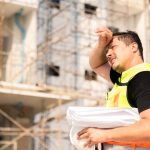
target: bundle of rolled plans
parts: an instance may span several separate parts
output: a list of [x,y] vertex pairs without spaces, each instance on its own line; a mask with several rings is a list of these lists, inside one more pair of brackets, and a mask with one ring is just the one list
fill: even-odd
[[[67,115],[66,115],[68,122],[71,127],[70,134],[70,140],[73,145],[79,150],[95,150],[95,146],[94,146],[90,148],[84,147],[84,145],[86,142],[86,140],[85,139],[79,140],[77,138],[77,133],[83,129],[87,127],[109,128],[114,128],[124,126],[128,126],[134,123],[140,119],[140,117],[137,109],[135,108],[115,108],[97,107],[81,107],[75,106],[73,107],[69,107],[67,110]],[[101,144],[98,144],[98,149],[101,150]]]

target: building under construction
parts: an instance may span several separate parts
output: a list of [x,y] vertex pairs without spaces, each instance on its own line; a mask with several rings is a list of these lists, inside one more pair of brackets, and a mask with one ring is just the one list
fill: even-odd
[[101,77],[97,76],[90,68],[88,59],[89,53],[98,39],[94,32],[97,26],[107,26],[113,31],[135,30],[138,33],[142,41],[144,49],[144,58],[147,63],[150,59],[150,54],[148,51],[150,48],[150,0],[63,0],[0,0],[0,150],[50,150],[54,149],[59,150],[76,150],[71,144],[69,137],[69,127],[65,118],[67,106],[102,106],[105,102],[105,96],[111,85]]

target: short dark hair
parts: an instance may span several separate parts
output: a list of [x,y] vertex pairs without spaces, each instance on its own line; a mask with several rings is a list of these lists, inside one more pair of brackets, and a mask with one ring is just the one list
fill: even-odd
[[128,31],[126,32],[119,32],[113,33],[113,36],[118,36],[118,40],[120,40],[124,42],[127,46],[134,42],[137,43],[140,54],[143,60],[144,60],[143,55],[143,47],[140,39],[137,33],[133,31]]

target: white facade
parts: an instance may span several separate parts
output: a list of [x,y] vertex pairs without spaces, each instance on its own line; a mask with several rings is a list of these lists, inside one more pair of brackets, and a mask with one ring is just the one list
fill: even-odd
[[[49,4],[45,2],[41,3],[39,13],[40,17],[39,23],[38,34],[41,35],[38,39],[38,43],[41,47],[37,50],[43,51],[42,46],[46,49],[45,53],[48,54],[39,61],[38,75],[39,83],[45,83],[49,85],[59,86],[67,89],[70,88],[75,89],[80,91],[84,91],[89,94],[97,97],[102,100],[105,100],[106,93],[111,86],[101,77],[97,77],[97,80],[86,80],[84,76],[85,74],[85,70],[91,70],[89,63],[89,54],[97,39],[96,35],[94,33],[95,27],[103,26],[112,27],[117,29],[120,31],[132,30],[137,32],[139,35],[143,44],[144,50],[144,55],[147,61],[148,60],[147,53],[148,45],[146,30],[146,17],[146,9],[144,1],[138,0],[132,0],[134,1],[126,0],[116,0],[112,1],[106,0],[96,0],[92,1],[88,0],[69,1],[65,0],[59,2],[59,8],[48,5]],[[45,65],[54,66],[59,66],[59,76],[56,76],[46,73],[46,67],[44,70]],[[94,106],[98,104],[91,100],[87,99],[79,99],[74,105],[90,106]],[[52,135],[55,137],[50,136],[49,141],[51,141],[50,145],[50,149],[60,149],[60,147],[54,142],[56,138],[59,133],[58,132]],[[85,13],[85,4],[89,4],[92,6],[96,7],[95,14],[93,15]],[[62,134],[61,144],[61,150],[71,149],[73,147],[67,148],[68,143]],[[59,126],[58,122],[55,120],[50,123],[46,124],[51,128]],[[62,118],[61,123],[61,129],[67,127],[66,123]],[[46,39],[49,39],[47,43]],[[49,16],[44,16],[47,14]],[[66,131],[63,129],[64,133]]]
[[36,22],[37,16],[36,11],[38,4],[37,6],[37,1],[31,1],[25,2],[20,0],[6,1],[1,0],[0,2],[1,10],[0,14],[4,17],[3,26],[4,31],[3,32],[3,61],[2,80],[10,82],[25,83],[36,83],[33,79],[33,74],[35,74],[35,63],[29,66],[29,65],[32,61],[36,59],[37,50],[36,45],[37,21]]
[[[95,106],[104,104],[106,94],[111,86],[108,82],[101,77],[94,74],[91,75],[92,71],[89,64],[89,54],[97,40],[96,34],[94,32],[97,27],[102,26],[106,26],[120,31],[133,30],[138,33],[142,41],[144,49],[144,56],[146,61],[150,63],[149,42],[150,44],[149,2],[142,0],[59,0],[0,0],[0,17],[5,18],[0,26],[5,30],[0,29],[0,36],[3,40],[3,51],[0,51],[2,54],[3,61],[0,61],[2,75],[0,75],[2,81],[8,82],[8,84],[0,82],[0,105],[14,105],[18,104],[29,107],[35,113],[40,112],[34,117],[43,116],[38,121],[34,121],[34,123],[39,123],[45,117],[46,119],[45,113],[52,115],[52,111],[54,114],[54,120],[46,122],[43,126],[41,124],[41,130],[47,129],[51,129],[51,132],[46,135],[42,140],[49,146],[49,149],[73,150],[75,149],[70,143],[68,135],[69,128],[65,118],[65,111],[67,107],[71,105],[90,106]],[[28,145],[26,140],[24,148],[37,150],[42,149],[39,140],[39,136],[35,136],[35,144],[32,148],[31,139]],[[68,103],[71,100],[75,100],[74,102]],[[59,109],[59,113],[55,111]],[[50,109],[54,107],[57,109]],[[67,101],[68,104],[64,105]],[[0,50],[2,48],[0,44]]]

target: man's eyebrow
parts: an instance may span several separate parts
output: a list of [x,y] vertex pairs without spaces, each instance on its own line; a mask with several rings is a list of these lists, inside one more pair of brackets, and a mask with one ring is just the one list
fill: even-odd
[[110,47],[111,47],[111,43],[107,45],[106,48],[106,53]]
[[109,49],[112,45],[112,41],[110,41],[110,42],[107,46],[106,48]]
[[109,49],[113,47],[118,46],[117,44],[110,43],[106,48],[106,53],[108,50]]

